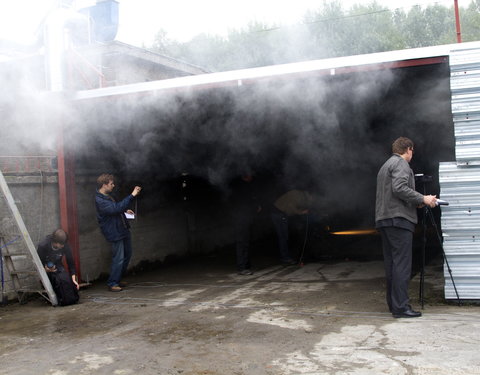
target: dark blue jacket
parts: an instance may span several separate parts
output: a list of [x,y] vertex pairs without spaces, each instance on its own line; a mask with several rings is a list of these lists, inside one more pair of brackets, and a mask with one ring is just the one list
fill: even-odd
[[99,224],[101,230],[107,241],[111,242],[118,241],[128,236],[129,232],[129,225],[124,215],[124,213],[127,209],[131,201],[134,197],[131,195],[128,196],[120,202],[115,202],[111,196],[101,194],[97,189],[95,200],[97,221]]

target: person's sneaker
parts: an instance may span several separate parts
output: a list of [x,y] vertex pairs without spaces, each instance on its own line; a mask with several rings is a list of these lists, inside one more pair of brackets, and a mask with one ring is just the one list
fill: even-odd
[[244,270],[238,272],[239,275],[252,275],[253,273],[252,271],[248,269],[244,269]]
[[118,285],[122,288],[126,288],[128,285],[128,283],[123,281],[120,281]]
[[109,291],[114,292],[119,292],[123,290],[120,286],[116,285],[117,286],[109,286]]

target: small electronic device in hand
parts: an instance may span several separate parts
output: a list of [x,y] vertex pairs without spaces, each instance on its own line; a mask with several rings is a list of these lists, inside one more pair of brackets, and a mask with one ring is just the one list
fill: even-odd
[[436,204],[437,206],[441,205],[445,205],[448,206],[449,204],[450,203],[444,200],[438,199],[437,199]]

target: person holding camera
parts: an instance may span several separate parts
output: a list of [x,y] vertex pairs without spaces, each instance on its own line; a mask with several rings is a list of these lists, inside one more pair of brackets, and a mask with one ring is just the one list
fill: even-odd
[[[67,240],[67,233],[61,229],[57,229],[50,235],[46,236],[46,238],[38,244],[37,252],[51,283],[57,297],[59,305],[69,305],[78,302],[79,298],[78,292],[79,286],[76,274],[75,266],[71,250]],[[63,259],[65,259],[68,267],[68,271],[64,268]]]
[[102,233],[106,239],[112,245],[112,261],[110,273],[107,283],[109,290],[113,292],[121,292],[126,285],[126,283],[121,282],[121,278],[125,273],[132,255],[132,249],[129,225],[125,214],[135,215],[128,207],[132,200],[141,192],[141,186],[135,186],[131,194],[118,203],[111,195],[115,186],[114,181],[114,176],[110,174],[102,174],[97,179],[97,190],[95,198],[96,212],[97,221],[100,227]]
[[401,137],[393,141],[392,148],[393,155],[382,165],[377,176],[376,203],[375,217],[376,227],[381,234],[386,278],[386,298],[389,309],[394,318],[413,318],[422,316],[421,312],[414,311],[409,304],[408,288],[411,276],[413,235],[417,221],[417,208],[426,205],[435,208],[437,199],[435,195],[423,195],[415,190],[415,181],[413,172],[409,165],[414,153],[414,144],[409,138]]

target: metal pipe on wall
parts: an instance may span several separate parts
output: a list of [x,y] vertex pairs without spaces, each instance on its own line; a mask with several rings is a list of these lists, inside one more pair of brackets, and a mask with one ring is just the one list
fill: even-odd
[[[45,56],[46,77],[47,87],[51,92],[64,92],[67,88],[65,51],[69,42],[67,35],[68,30],[79,25],[86,26],[86,30],[90,29],[86,17],[67,9],[60,8],[51,13],[47,21],[44,32],[45,44],[46,49]],[[71,247],[77,272],[77,277],[80,282],[81,274],[79,247],[78,212],[75,182],[75,162],[74,155],[66,149],[64,135],[64,120],[67,117],[63,116],[58,119],[59,126],[57,142],[59,199],[60,209],[60,217],[61,227],[69,234],[69,243]],[[60,105],[65,105],[64,101],[60,100]]]
[[458,0],[454,0],[455,17],[456,25],[456,31],[457,41],[458,43],[462,43],[461,30],[459,13]]

